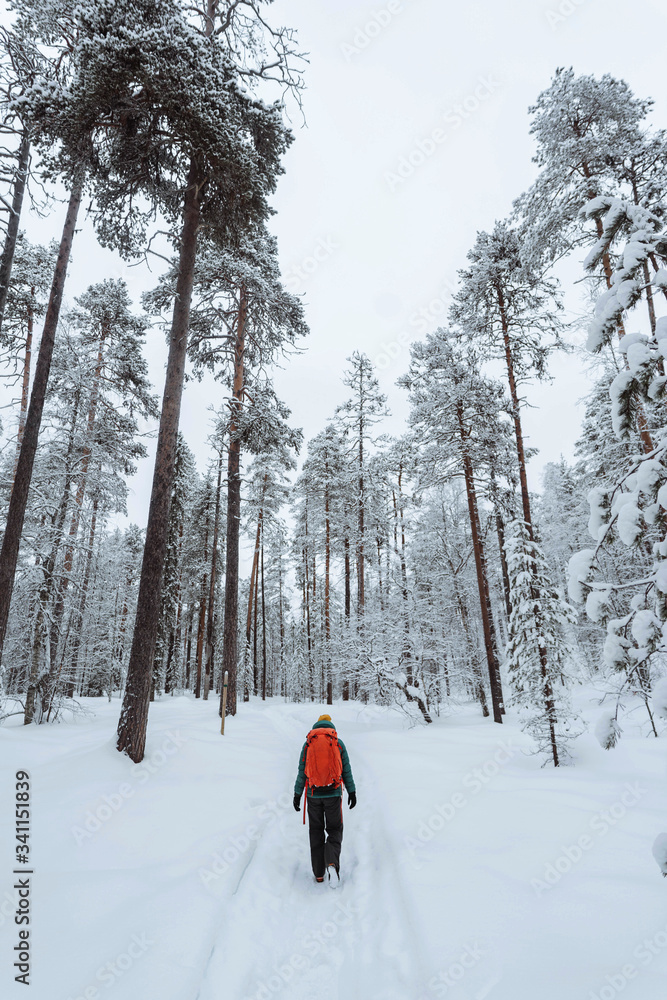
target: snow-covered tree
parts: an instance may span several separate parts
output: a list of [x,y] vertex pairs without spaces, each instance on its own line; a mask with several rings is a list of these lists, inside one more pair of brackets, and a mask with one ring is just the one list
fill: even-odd
[[[330,423],[308,443],[308,454],[295,488],[295,495],[304,501],[301,515],[304,533],[302,552],[307,538],[310,551],[320,553],[323,566],[323,589],[321,627],[311,631],[311,642],[316,637],[314,654],[321,683],[321,694],[331,705],[333,696],[331,636],[332,630],[332,578],[336,544],[341,538],[340,525],[344,515],[342,495],[349,482],[345,444],[335,425]],[[310,592],[303,590],[308,606],[305,610],[310,620]],[[308,554],[304,553],[303,580],[305,584]],[[311,587],[317,582],[314,557]],[[347,675],[339,680],[350,682]],[[317,596],[314,588],[313,599]]]
[[370,359],[363,352],[356,351],[347,359],[349,366],[342,381],[352,392],[352,396],[338,407],[337,412],[343,426],[348,431],[355,456],[357,479],[357,525],[356,548],[357,578],[357,608],[359,616],[363,615],[365,602],[366,522],[365,476],[367,447],[371,437],[371,427],[386,414],[386,396],[382,393]]
[[[592,75],[576,75],[573,69],[558,68],[550,84],[529,110],[532,118],[530,132],[538,143],[534,161],[541,170],[534,184],[517,199],[516,210],[529,224],[527,239],[553,260],[568,252],[575,246],[596,238],[586,228],[580,213],[587,202],[600,196],[618,195],[624,179],[631,171],[636,176],[638,164],[637,155],[644,144],[645,120],[653,102],[635,97],[625,82],[606,73],[598,79]],[[663,143],[659,155],[647,158],[647,173],[656,178],[667,149]],[[608,258],[604,263],[605,272],[611,273]],[[602,235],[596,220],[596,236]]]
[[[609,385],[611,423],[616,437],[622,442],[633,443],[634,418],[639,409],[650,422],[651,450],[626,449],[624,469],[590,492],[591,516],[588,527],[597,547],[573,555],[570,566],[572,596],[585,603],[588,616],[608,627],[603,656],[608,667],[625,675],[621,690],[628,685],[641,693],[654,731],[658,735],[648,701],[653,674],[662,670],[663,653],[667,652],[663,630],[667,621],[667,553],[663,511],[667,509],[667,426],[664,415],[666,377],[663,364],[667,317],[649,325],[649,331],[626,334],[619,345],[626,364]],[[590,211],[600,212],[601,236],[588,262],[620,236],[608,289],[599,297],[589,335],[589,347],[596,352],[608,343],[619,323],[626,329],[629,322],[635,320],[647,291],[643,263],[655,258],[651,283],[656,296],[666,285],[667,243],[661,231],[659,218],[624,201],[598,199]],[[609,575],[599,557],[618,541],[632,551],[630,563],[621,576]]]
[[571,645],[568,633],[573,622],[573,614],[568,604],[550,583],[550,574],[541,549],[522,520],[516,520],[509,526],[507,554],[512,609],[510,617],[506,661],[512,692],[512,704],[519,706],[525,726],[535,739],[539,750],[548,754],[556,767],[567,759],[567,740],[573,735],[572,717],[567,690],[568,662],[571,657]]
[[196,475],[194,457],[183,437],[179,434],[175,471],[169,517],[169,535],[161,599],[160,615],[153,671],[152,698],[160,688],[169,694],[182,684],[180,667],[183,589],[184,536],[187,530],[189,535],[195,526],[187,524],[193,503],[193,491],[196,481]]
[[56,248],[53,242],[48,248],[30,243],[23,232],[18,232],[13,253],[13,264],[6,299],[6,307],[0,337],[0,357],[5,366],[13,370],[7,377],[20,380],[21,390],[17,435],[17,447],[14,468],[15,472],[24,431],[29,399],[31,364],[35,322],[43,315],[46,307],[46,298],[55,261]]
[[[231,250],[247,228],[262,224],[269,214],[268,199],[282,170],[281,158],[292,137],[282,122],[281,108],[255,99],[247,89],[253,79],[276,80],[294,86],[294,50],[290,32],[269,29],[258,4],[212,0],[203,7],[160,3],[150,38],[141,47],[127,37],[125,22],[104,10],[104,45],[88,50],[90,74],[97,86],[87,89],[90,110],[98,105],[109,84],[101,51],[113,47],[116,63],[120,62],[118,47],[124,50],[134,78],[135,96],[109,133],[112,169],[101,172],[96,194],[103,214],[102,238],[124,239],[130,251],[136,247],[134,199],[126,196],[139,176],[153,203],[158,203],[171,221],[179,259],[170,336],[166,379],[129,676],[119,726],[118,749],[141,761],[143,756],[162,575],[167,542],[169,508],[187,350],[198,233],[203,224],[218,249]],[[224,656],[230,660],[230,711],[235,711],[237,605],[225,631]],[[241,281],[238,327],[245,336],[246,300]],[[238,470],[228,468],[228,495],[236,495]],[[234,539],[227,538],[227,571],[234,573]],[[238,531],[238,510],[228,510],[227,533]],[[118,207],[114,226],[109,225],[109,208],[115,202]],[[224,594],[229,601],[234,590],[230,580]],[[263,59],[267,45],[275,59]],[[150,160],[157,169],[145,169]]]
[[[278,264],[276,240],[260,225],[254,225],[233,243],[220,245],[212,240],[202,240],[194,275],[194,306],[191,319],[190,355],[196,376],[208,369],[227,387],[227,483],[225,591],[225,607],[223,629],[223,669],[229,673],[227,712],[234,715],[237,701],[236,672],[238,660],[238,562],[241,509],[241,454],[244,449],[257,453],[267,449],[269,440],[280,449],[286,411],[278,401],[266,376],[258,374],[294,346],[296,341],[307,332],[301,301],[284,289]],[[155,292],[146,297],[146,304],[157,310],[170,306],[177,295],[177,269],[173,268],[163,279]]]
[[[499,413],[503,407],[502,387],[481,376],[476,357],[456,343],[456,337],[440,328],[424,342],[412,345],[410,371],[401,381],[411,392],[411,422],[418,440],[427,445],[420,455],[420,481],[444,481],[456,475],[464,478],[475,563],[486,659],[492,697],[494,722],[502,723],[503,704],[495,627],[492,613],[487,564],[476,480],[484,476],[484,467],[495,466],[504,432]],[[488,443],[495,442],[494,454],[488,454]],[[496,468],[496,476],[502,469]]]
[[[655,335],[656,313],[650,271],[660,268],[648,233],[661,229],[666,207],[663,177],[667,160],[667,132],[651,130],[646,120],[653,101],[636,98],[626,83],[607,74],[600,79],[560,69],[531,110],[533,118],[531,130],[539,143],[535,160],[542,169],[534,185],[517,203],[517,211],[527,222],[527,242],[553,260],[580,244],[593,244],[587,259],[587,269],[594,288],[606,287],[609,292],[598,300],[597,317],[590,334],[592,349],[597,349],[612,336],[622,338],[626,332],[622,313],[631,298],[645,297],[652,331]],[[632,409],[644,452],[651,452],[653,443],[644,407],[635,400]],[[634,246],[626,248],[624,268],[614,274],[615,257],[613,243],[619,232],[635,232]],[[617,303],[617,289],[622,301]]]

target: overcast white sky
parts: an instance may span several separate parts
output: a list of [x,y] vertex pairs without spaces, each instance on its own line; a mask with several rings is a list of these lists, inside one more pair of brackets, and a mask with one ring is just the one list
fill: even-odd
[[[311,332],[303,354],[292,359],[277,378],[279,390],[308,439],[321,428],[347,393],[340,380],[347,358],[356,348],[375,360],[394,415],[386,429],[400,433],[406,413],[405,394],[394,385],[408,362],[407,344],[444,320],[447,297],[479,229],[487,229],[509,212],[512,201],[534,178],[527,109],[558,66],[573,66],[577,73],[609,73],[625,78],[637,94],[655,98],[654,121],[667,127],[664,79],[667,4],[657,0],[541,0],[481,0],[450,4],[441,0],[391,0],[368,4],[351,0],[275,0],[271,18],[298,28],[302,48],[311,54],[304,102],[307,128],[295,119],[296,135],[274,203],[279,212],[270,225],[279,237],[282,269],[290,290],[303,293]],[[525,430],[540,456],[532,461],[532,489],[537,489],[544,462],[571,456],[582,415],[576,404],[588,385],[580,357],[568,356],[553,361],[554,383],[528,394],[535,408],[525,415]],[[98,247],[87,223],[76,240],[66,296],[70,300],[91,282],[124,275],[135,298],[155,281],[144,267],[129,268]],[[206,462],[207,405],[216,400],[216,385],[186,387],[181,427],[202,468]],[[130,520],[145,525],[153,459],[143,462],[129,501]],[[164,352],[161,332],[149,336],[150,369],[157,391],[162,392]],[[28,220],[29,237],[42,241],[59,232],[65,207],[57,206],[52,220]]]

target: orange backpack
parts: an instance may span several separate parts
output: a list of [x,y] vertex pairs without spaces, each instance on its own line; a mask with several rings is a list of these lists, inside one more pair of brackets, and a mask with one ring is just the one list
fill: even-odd
[[305,822],[305,808],[308,795],[308,787],[315,788],[332,786],[337,787],[342,784],[342,761],[336,729],[326,728],[316,728],[309,732],[306,739],[306,753],[305,768],[306,784],[304,800],[304,824]]

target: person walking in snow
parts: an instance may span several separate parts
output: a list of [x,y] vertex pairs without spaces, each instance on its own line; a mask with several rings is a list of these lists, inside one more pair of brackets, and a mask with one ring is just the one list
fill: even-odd
[[343,834],[342,791],[343,783],[348,794],[348,804],[351,809],[356,806],[356,790],[347,751],[330,718],[327,714],[320,716],[308,734],[300,755],[298,773],[294,789],[294,808],[299,813],[301,796],[305,788],[304,817],[307,802],[312,870],[317,882],[324,882],[326,877],[331,888],[335,888],[340,883],[340,854]]

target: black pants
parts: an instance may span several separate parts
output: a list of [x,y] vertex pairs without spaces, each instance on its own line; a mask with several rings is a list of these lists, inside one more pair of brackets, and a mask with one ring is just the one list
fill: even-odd
[[342,797],[313,798],[309,796],[307,801],[312,870],[316,877],[324,875],[328,865],[334,864],[338,873],[339,869],[341,845],[343,836]]

